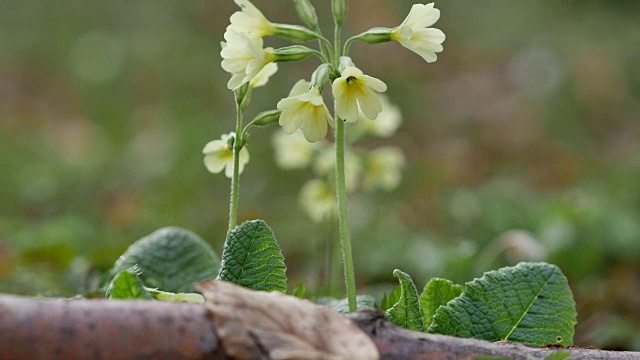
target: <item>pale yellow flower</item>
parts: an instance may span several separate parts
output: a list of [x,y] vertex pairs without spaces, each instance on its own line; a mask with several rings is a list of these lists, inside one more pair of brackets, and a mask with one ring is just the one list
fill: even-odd
[[249,0],[234,0],[241,10],[234,13],[230,18],[231,23],[228,27],[228,29],[238,33],[244,34],[253,39],[258,39],[273,34],[275,31],[275,25],[269,21],[258,8],[253,5]]
[[440,30],[435,28],[430,28],[440,17],[440,11],[434,7],[434,2],[427,4],[414,4],[405,20],[398,27],[393,29],[390,34],[391,39],[398,42],[403,46],[421,56],[426,61],[430,63],[437,60],[437,53],[443,50],[442,44],[446,38],[444,33]]
[[229,72],[232,76],[227,85],[229,89],[234,90],[241,86],[255,77],[262,71],[265,66],[277,59],[271,48],[264,49],[262,39],[252,39],[243,34],[228,29],[224,35],[226,41],[223,45],[221,52],[223,60],[221,65],[225,71]]
[[292,134],[288,135],[282,132],[275,132],[272,138],[272,142],[275,152],[275,160],[278,165],[285,169],[302,169],[306,167],[310,164],[313,157],[320,148],[320,143],[311,143],[307,141],[301,131],[296,131]]
[[261,11],[248,0],[234,0],[237,5],[241,7],[241,11],[236,12],[230,17],[231,24],[227,27],[227,31],[232,31],[243,34],[252,39],[259,39],[263,37],[272,35],[284,38],[290,40],[303,42],[319,38],[319,34],[311,30],[301,26],[285,24],[272,23],[263,15]]
[[332,87],[332,91],[336,102],[336,112],[339,117],[349,122],[356,122],[358,119],[358,105],[363,114],[369,119],[374,120],[382,110],[382,104],[377,93],[386,91],[387,87],[385,83],[378,79],[364,74],[361,70],[354,66],[349,66],[343,70],[340,77],[334,80]]
[[257,88],[266,85],[270,77],[278,71],[278,67],[277,63],[272,62],[264,66],[262,70],[251,79],[249,83],[252,88]]
[[282,111],[279,122],[285,133],[291,134],[298,129],[302,129],[305,138],[310,142],[315,142],[325,137],[328,129],[327,124],[334,127],[334,120],[329,112],[317,87],[308,88],[311,83],[301,80],[291,89],[290,96],[279,101],[276,107]]
[[402,177],[401,170],[405,163],[404,155],[399,148],[392,147],[383,147],[371,151],[368,155],[365,165],[362,187],[366,190],[371,190],[380,189],[389,191],[395,189],[399,184]]
[[307,214],[314,222],[318,223],[329,219],[337,214],[337,209],[335,193],[326,183],[318,179],[314,179],[306,183],[301,189],[299,197],[299,204]]
[[[204,158],[204,163],[208,171],[212,173],[220,173],[224,168],[226,177],[231,178],[233,175],[234,166],[233,157],[233,152],[229,145],[229,138],[235,138],[235,133],[232,132],[228,134],[223,134],[219,140],[213,140],[206,144],[203,150]],[[239,173],[242,173],[244,167],[248,162],[250,158],[249,151],[245,145],[239,152]]]

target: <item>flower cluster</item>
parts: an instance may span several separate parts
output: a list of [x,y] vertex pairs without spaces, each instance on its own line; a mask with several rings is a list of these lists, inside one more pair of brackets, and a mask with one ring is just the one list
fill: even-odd
[[[302,188],[298,201],[316,223],[336,215],[342,253],[349,311],[357,310],[356,287],[348,217],[347,194],[359,188],[369,191],[378,189],[391,190],[399,185],[405,156],[398,148],[387,146],[365,151],[352,145],[366,135],[388,137],[397,129],[401,115],[395,106],[388,104],[383,94],[387,89],[385,82],[362,71],[349,56],[349,48],[355,40],[373,44],[395,41],[418,54],[428,62],[435,61],[445,39],[444,32],[430,27],[439,19],[440,14],[433,3],[414,5],[405,20],[396,28],[374,28],[346,40],[342,48],[341,31],[347,17],[347,0],[330,0],[334,24],[334,40],[330,41],[322,35],[315,9],[310,0],[292,0],[299,17],[306,26],[274,23],[248,0],[233,0],[241,9],[232,15],[221,45],[222,68],[231,75],[226,87],[233,92],[236,102],[236,131],[208,143],[203,150],[205,166],[213,173],[224,171],[231,179],[231,189],[229,219],[229,233],[238,226],[239,175],[250,157],[246,146],[250,129],[278,123],[283,131],[274,136],[279,165],[292,168],[312,167],[317,176]],[[278,63],[300,61],[312,55],[320,59],[320,64],[308,79],[297,80],[287,96],[278,101],[275,109],[260,112],[245,126],[243,117],[250,104],[253,89],[266,85],[270,77],[278,71]],[[317,41],[317,50],[303,45],[292,45],[280,48],[265,47],[263,38],[272,36],[297,42]],[[325,103],[323,93],[324,87],[329,87],[334,101],[333,116]],[[335,128],[333,147],[325,141],[329,127]]]
[[[399,127],[402,121],[400,110],[386,96],[380,95],[382,110],[374,121],[369,119],[357,108],[357,121],[349,124],[348,144],[345,155],[346,189],[350,192],[355,192],[359,189],[369,192],[378,191],[392,191],[400,185],[405,159],[403,152],[395,146],[388,146],[372,149],[365,149],[357,146],[359,142],[369,136],[384,138],[392,136]],[[303,131],[294,131],[291,135],[280,132],[274,133],[272,140],[277,165],[284,169],[297,170],[311,168],[315,176],[302,187],[299,194],[299,204],[312,221],[319,223],[334,218],[337,211],[335,196],[335,153],[330,143],[326,140],[310,143],[305,137]]]
[[[226,87],[235,92],[240,112],[244,112],[250,98],[251,89],[266,85],[270,77],[278,71],[278,62],[301,61],[311,55],[317,55],[322,63],[311,77],[311,81],[299,80],[292,88],[288,96],[279,101],[274,112],[270,114],[267,121],[255,118],[243,131],[238,127],[236,131],[243,157],[239,163],[243,166],[248,157],[245,145],[247,127],[262,126],[277,122],[288,135],[296,134],[299,129],[307,142],[312,143],[325,139],[329,128],[335,126],[336,121],[361,124],[353,131],[360,132],[366,128],[374,129],[376,136],[387,137],[395,131],[394,124],[387,128],[375,124],[382,112],[399,113],[395,106],[385,110],[385,99],[381,96],[387,89],[387,85],[381,80],[366,74],[356,66],[348,54],[349,45],[356,40],[373,44],[395,41],[418,54],[428,62],[435,62],[445,39],[443,31],[430,27],[440,18],[440,12],[433,3],[413,5],[407,16],[399,26],[392,28],[373,28],[346,41],[344,50],[331,49],[331,43],[321,35],[315,9],[309,0],[293,0],[300,19],[309,27],[271,22],[250,0],[234,0],[240,10],[232,14],[222,42],[222,68],[231,75]],[[233,148],[216,147],[218,161],[227,160],[226,167],[211,166],[214,148],[209,143],[205,149],[207,168],[212,172],[219,172],[224,168],[233,173]],[[314,50],[306,46],[294,45],[277,49],[264,46],[264,37],[274,36],[297,42],[319,40],[320,50]],[[346,16],[346,0],[332,0],[331,5],[336,24],[341,25]],[[323,88],[329,84],[335,103],[333,117],[323,99]],[[386,163],[382,159],[393,159],[397,163],[401,162],[398,156],[374,154],[369,155],[379,163]],[[375,182],[364,182],[366,188],[374,187]],[[385,183],[393,185],[395,177],[389,177]],[[290,141],[296,144],[293,136]]]

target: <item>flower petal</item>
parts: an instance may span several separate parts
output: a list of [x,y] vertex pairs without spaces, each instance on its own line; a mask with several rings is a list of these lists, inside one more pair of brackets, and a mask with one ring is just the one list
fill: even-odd
[[303,133],[306,140],[312,143],[324,138],[327,133],[327,122],[324,116],[322,108],[318,107],[312,110],[312,116],[308,117],[304,122],[302,126]]
[[367,118],[371,120],[375,120],[378,115],[382,110],[382,104],[377,94],[372,90],[368,88],[364,88],[362,92],[358,93],[358,102],[360,106],[361,111]]
[[440,10],[434,8],[434,3],[430,3],[425,5],[421,4],[414,4],[403,24],[408,25],[411,29],[416,30],[421,28],[425,28],[431,26],[436,23],[440,16]]
[[377,92],[385,92],[387,89],[387,85],[382,81],[376,78],[366,75],[362,75],[362,79],[364,83],[364,85],[376,91]]

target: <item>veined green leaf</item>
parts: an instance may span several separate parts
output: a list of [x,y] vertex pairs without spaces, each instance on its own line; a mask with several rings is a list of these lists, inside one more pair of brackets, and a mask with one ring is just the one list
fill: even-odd
[[228,234],[223,253],[220,271],[218,278],[227,281],[255,290],[287,292],[286,268],[283,256],[272,231],[263,220],[252,220],[242,224]]
[[534,346],[542,346],[552,344],[572,346],[576,316],[575,303],[566,278],[557,266],[544,263],[521,263],[516,266],[485,273],[483,277],[466,284],[463,294],[437,310],[428,332],[455,336],[465,338],[477,338],[492,341],[512,341]]
[[449,280],[438,278],[433,278],[426,284],[420,297],[420,306],[424,319],[425,327],[428,328],[432,322],[432,319],[437,309],[441,306],[446,304],[453,299],[459,296],[462,292],[462,286],[454,283]]
[[386,316],[390,321],[396,325],[407,329],[424,332],[425,328],[422,314],[420,309],[420,305],[417,290],[410,276],[397,269],[392,273],[400,281],[401,294],[398,302],[386,312]]
[[195,292],[194,284],[215,278],[218,272],[219,262],[218,258],[209,245],[194,233],[186,230],[174,227],[166,227],[158,230],[147,236],[140,239],[130,246],[116,262],[112,271],[114,274],[131,267],[137,265],[140,273],[139,277],[146,287],[163,289],[165,291],[177,293],[182,292]]
[[118,272],[111,282],[106,291],[106,299],[150,299],[152,298],[145,288],[143,283],[138,277],[138,270],[135,266],[131,268]]

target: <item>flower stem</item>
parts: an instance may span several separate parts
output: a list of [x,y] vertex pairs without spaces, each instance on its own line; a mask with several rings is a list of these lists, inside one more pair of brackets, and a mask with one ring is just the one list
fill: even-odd
[[231,181],[230,208],[228,233],[237,227],[237,220],[239,189],[239,159],[242,146],[240,137],[242,136],[242,115],[243,113],[239,104],[237,108],[236,133],[236,137],[233,143],[233,173]]
[[356,296],[355,275],[353,261],[352,250],[350,238],[346,190],[345,161],[345,125],[343,120],[336,117],[336,188],[338,208],[338,213],[339,231],[341,243],[346,285],[349,311],[352,312],[357,311]]
[[[342,253],[349,311],[354,312],[357,310],[355,276],[349,227],[348,212],[346,192],[345,157],[345,122],[335,114],[336,129],[335,132],[336,156],[336,192],[338,211],[339,234]],[[338,68],[341,54],[341,26],[336,22],[334,29],[334,51],[333,64],[335,68]],[[334,102],[334,109],[336,108]]]

